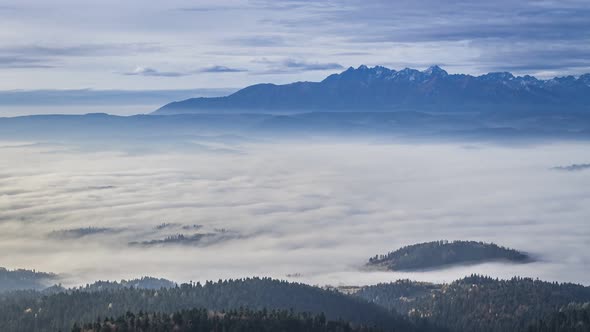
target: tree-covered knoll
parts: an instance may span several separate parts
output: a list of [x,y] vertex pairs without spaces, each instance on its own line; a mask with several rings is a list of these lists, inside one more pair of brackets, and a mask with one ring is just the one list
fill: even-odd
[[367,267],[382,268],[395,271],[431,269],[456,264],[470,264],[503,260],[513,262],[522,263],[531,261],[531,257],[526,254],[513,249],[502,247],[492,243],[488,243],[472,241],[453,241],[451,242],[443,240],[409,245],[383,255],[376,255],[368,260]]

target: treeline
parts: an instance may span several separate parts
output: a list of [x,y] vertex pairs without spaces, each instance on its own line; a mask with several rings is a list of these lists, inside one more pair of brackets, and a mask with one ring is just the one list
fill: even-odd
[[526,262],[532,260],[527,254],[491,243],[478,242],[474,241],[450,241],[442,240],[411,245],[403,247],[384,255],[377,255],[369,259],[368,266],[378,266],[386,268],[390,270],[413,270],[434,268],[446,265],[456,264],[473,263],[498,260],[506,260],[514,262]]
[[22,269],[10,270],[0,267],[0,293],[2,292],[11,291],[19,289],[44,289],[51,280],[56,278],[55,274]]
[[355,326],[347,322],[339,320],[335,321],[327,320],[323,314],[316,315],[282,310],[268,310],[255,311],[241,308],[237,310],[233,310],[226,312],[213,312],[206,309],[199,309],[185,310],[171,314],[161,313],[147,313],[141,312],[134,314],[129,312],[117,318],[107,318],[93,323],[75,324],[71,332],[114,332],[118,331],[133,332],[235,332],[275,332],[280,331],[291,332],[379,332],[384,330],[372,327]]
[[[185,284],[173,288],[149,289],[123,288],[98,290],[78,289],[55,293],[49,295],[32,291],[19,291],[0,295],[0,331],[21,331],[31,332],[67,331],[77,322],[94,322],[99,317],[117,317],[128,312],[156,312],[167,313],[196,308],[205,308],[216,311],[222,311],[240,308],[280,310],[293,310],[297,312],[324,313],[328,319],[335,320],[341,319],[360,325],[375,326],[389,330],[406,331],[415,331],[419,329],[407,319],[377,305],[333,291],[329,291],[307,285],[275,280],[268,278],[252,278],[214,282]],[[421,326],[420,331],[426,331],[428,326]]]
[[475,275],[447,284],[430,284],[405,280],[392,283],[365,287],[356,292],[356,296],[411,317],[425,319],[454,331],[502,332],[527,331],[530,325],[549,318],[563,307],[571,303],[582,303],[590,301],[590,287],[566,283],[555,283],[523,278],[513,278],[509,280],[501,280]]
[[86,291],[95,291],[114,290],[128,288],[145,289],[158,290],[162,288],[172,288],[177,286],[177,284],[169,280],[161,278],[145,277],[134,279],[117,281],[97,281],[91,284],[87,284],[85,287],[79,288],[79,290]]
[[590,303],[586,303],[582,304],[571,304],[563,308],[557,312],[550,315],[549,316],[534,323],[529,326],[528,332],[586,332],[590,331]]

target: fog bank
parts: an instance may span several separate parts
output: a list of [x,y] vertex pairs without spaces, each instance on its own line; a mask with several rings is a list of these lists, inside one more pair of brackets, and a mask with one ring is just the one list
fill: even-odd
[[[150,275],[182,282],[260,275],[322,285],[361,285],[406,278],[434,281],[449,281],[475,272],[504,278],[518,275],[550,280],[579,282],[589,286],[590,193],[590,170],[563,172],[551,169],[559,165],[582,164],[590,161],[590,153],[585,143],[569,143],[511,148],[490,145],[330,143],[237,143],[227,146],[203,142],[207,149],[132,154],[114,149],[89,152],[68,144],[37,144],[33,142],[0,142],[0,267],[28,268],[59,273],[68,287],[100,279],[119,279]],[[420,273],[364,272],[358,270],[369,257],[409,244],[440,239],[456,239],[489,241],[528,252],[540,261],[523,265],[487,264]],[[146,246],[128,243],[165,239],[177,235],[208,234],[207,240],[183,245],[168,243]]]

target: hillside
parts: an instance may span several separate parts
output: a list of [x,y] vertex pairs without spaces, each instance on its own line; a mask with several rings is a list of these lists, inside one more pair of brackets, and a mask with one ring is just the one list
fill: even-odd
[[504,261],[516,263],[524,263],[529,262],[533,259],[526,254],[513,249],[502,247],[492,243],[487,243],[471,241],[436,241],[406,246],[384,255],[377,255],[369,259],[366,267],[373,268],[384,269],[394,271],[405,271],[429,269],[441,268],[449,265],[460,264],[474,264],[495,261]]
[[[356,292],[355,296],[413,317],[423,317],[453,331],[476,332],[527,331],[529,326],[537,323],[541,326],[547,326],[550,322],[559,321],[566,324],[564,316],[555,313],[570,303],[584,303],[590,301],[590,287],[566,283],[560,284],[524,278],[514,278],[510,280],[500,280],[475,275],[447,284],[435,284],[407,281],[402,281],[365,287]],[[579,311],[567,314],[570,320],[577,319],[575,315],[584,311]]]
[[350,68],[341,73],[331,75],[320,82],[298,82],[284,85],[264,84],[252,85],[225,97],[205,98],[194,98],[170,103],[157,110],[155,114],[240,112],[244,113],[253,112],[366,111],[419,111],[436,112],[481,111],[552,111],[569,110],[590,111],[590,74],[582,75],[578,78],[571,76],[542,80],[529,76],[516,76],[506,72],[499,72],[476,76],[461,74],[449,74],[438,66],[434,66],[422,71],[408,68],[398,71],[379,66],[371,68],[363,65],[357,68]]
[[334,320],[341,319],[358,324],[363,324],[402,331],[413,331],[417,330],[408,320],[374,304],[336,292],[323,290],[315,287],[264,278],[254,278],[239,280],[230,280],[200,284],[185,284],[179,287],[154,289],[116,288],[109,287],[95,292],[95,288],[70,290],[49,295],[32,291],[13,292],[0,296],[0,331],[31,331],[37,326],[36,332],[46,332],[58,330],[67,331],[77,322],[84,323],[95,322],[98,317],[124,316],[126,312],[150,312],[171,313],[185,309],[202,308],[217,311],[245,308],[253,310],[291,310],[319,314],[324,313],[327,318]]

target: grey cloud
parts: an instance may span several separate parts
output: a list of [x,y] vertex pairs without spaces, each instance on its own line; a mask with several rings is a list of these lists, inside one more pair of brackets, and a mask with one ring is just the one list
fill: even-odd
[[202,6],[200,7],[186,7],[176,9],[179,11],[186,12],[205,13],[215,11],[225,10],[229,10],[232,8],[220,6]]
[[253,47],[274,47],[287,45],[286,44],[285,40],[282,36],[272,35],[267,36],[263,35],[259,35],[257,36],[247,36],[235,38],[227,40],[228,42],[239,45]]
[[[510,64],[515,62],[515,69],[538,71],[549,69],[562,70],[568,73],[587,67],[589,57],[580,57],[573,53],[563,52],[559,58],[544,54],[554,48],[582,49],[584,53],[588,53],[590,42],[590,5],[583,1],[566,1],[562,2],[514,1],[487,2],[479,1],[453,1],[441,6],[439,2],[430,0],[417,2],[405,1],[328,1],[332,5],[322,8],[304,7],[299,11],[306,14],[285,18],[268,19],[268,24],[282,27],[292,33],[304,31],[311,36],[330,37],[335,40],[343,40],[359,48],[365,48],[364,44],[400,46],[431,47],[436,50],[449,50],[457,43],[466,42],[462,50],[479,53],[487,59],[464,59],[454,65],[495,70],[510,69]],[[521,58],[512,57],[504,52],[506,48],[522,54]],[[396,59],[400,61],[411,61],[411,59]],[[441,62],[435,58],[429,62]],[[429,57],[436,56],[436,51]]]
[[4,46],[0,47],[0,53],[22,56],[27,56],[39,58],[62,57],[108,56],[129,55],[150,52],[157,52],[162,50],[161,46],[151,43],[142,43],[120,44],[115,43],[111,44],[92,44],[57,46],[59,45],[20,45]]
[[590,46],[584,45],[573,45],[558,43],[553,43],[552,47],[547,48],[545,43],[506,47],[496,43],[487,43],[476,46],[483,50],[482,54],[478,57],[474,64],[482,70],[487,72],[491,69],[502,69],[508,71],[514,71],[522,73],[534,73],[534,71],[551,70],[558,71],[560,75],[569,74],[577,74],[590,71]]
[[232,73],[245,72],[248,70],[218,65],[214,65],[214,66],[202,68],[201,69],[185,71],[162,71],[154,68],[148,67],[138,67],[134,70],[129,72],[123,72],[122,75],[133,76],[141,76],[164,77],[180,77],[198,74],[201,73]]
[[200,69],[199,72],[208,73],[230,73],[243,72],[248,71],[244,69],[234,68],[223,66],[215,65],[217,66],[213,66]]
[[131,76],[140,76],[163,77],[178,77],[187,76],[193,74],[190,72],[181,72],[161,71],[153,68],[147,67],[137,67],[134,71],[121,73],[124,75]]
[[46,63],[41,59],[36,59],[17,56],[0,56],[0,68],[40,68],[38,69],[46,68],[53,68],[54,66]]
[[481,1],[453,1],[441,6],[439,2],[429,0],[420,2],[402,1],[397,2],[383,1],[374,1],[369,3],[362,1],[330,1],[334,5],[325,7],[320,11],[313,11],[314,15],[306,15],[288,20],[276,20],[276,24],[292,28],[314,24],[320,27],[322,32],[348,38],[358,42],[419,42],[432,41],[436,42],[495,38],[525,40],[569,39],[576,40],[590,37],[590,22],[586,19],[590,13],[590,8],[585,2],[553,3],[541,4],[535,1],[523,1],[519,2],[507,1],[488,3]]
[[344,67],[337,63],[318,63],[316,62],[312,63],[303,61],[299,61],[294,59],[288,59],[283,62],[283,65],[288,68],[292,68],[304,71],[327,70],[332,70],[341,69]]
[[87,45],[63,46],[31,45],[11,45],[0,46],[0,66],[7,68],[49,68],[62,67],[64,58],[75,57],[119,56],[161,51],[160,47],[154,44],[85,44]]
[[281,60],[277,60],[265,58],[260,58],[253,61],[255,63],[265,65],[269,68],[258,72],[254,72],[254,74],[262,75],[273,74],[289,74],[301,72],[314,71],[339,70],[344,68],[341,64],[328,62],[311,62],[303,60],[289,58]]
[[586,164],[574,164],[566,166],[561,166],[551,168],[555,170],[568,171],[578,171],[590,169],[590,163]]

